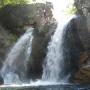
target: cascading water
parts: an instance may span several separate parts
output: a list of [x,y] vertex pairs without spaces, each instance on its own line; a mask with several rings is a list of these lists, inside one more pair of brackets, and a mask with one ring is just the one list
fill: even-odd
[[[63,56],[64,58],[63,53],[63,44],[62,46],[63,41],[64,33],[63,33],[65,29],[65,27],[72,18],[73,17],[61,17],[60,21],[62,21],[58,23],[58,26],[53,36],[52,37],[50,42],[48,46],[48,50],[47,55],[45,61],[45,65],[43,67],[44,70],[43,71],[42,79],[46,81],[50,81],[55,82],[60,81],[61,83],[61,79],[64,83],[65,82],[67,81],[67,77],[61,78],[65,75],[63,75],[64,67],[64,60]],[[63,14],[62,16],[64,16]]]
[[[63,43],[64,33],[65,27],[74,16],[67,15],[64,11],[68,4],[69,3],[66,3],[66,0],[60,1],[63,3],[59,4],[61,3],[56,2],[53,0],[55,4],[54,9],[55,9],[54,13],[58,23],[58,25],[53,36],[51,37],[51,41],[49,42],[47,55],[45,59],[45,61],[43,67],[43,72],[42,79],[45,81],[58,82],[63,83],[68,81],[68,79],[69,75],[68,75],[64,77],[63,70],[64,72],[64,65],[65,61],[64,63],[63,48]],[[64,5],[66,4],[66,6]],[[60,6],[61,5],[61,8]]]
[[33,28],[29,28],[24,35],[23,34],[14,46],[13,46],[10,52],[7,56],[4,64],[2,68],[1,73],[4,79],[4,83],[6,84],[19,83],[20,83],[20,81],[19,77],[24,79],[25,74],[27,67],[26,69],[27,62],[29,59],[29,58],[31,51],[31,47],[33,36],[32,37]]
[[[56,84],[57,81],[58,82],[63,83],[67,81],[68,79],[68,75],[62,78],[62,76],[64,76],[63,72],[64,70],[64,62],[63,58],[64,60],[63,53],[63,40],[65,27],[73,17],[74,16],[69,16],[64,13],[62,7],[64,7],[62,4],[61,7],[62,5],[61,9],[57,7],[58,5],[55,3],[56,4],[56,9],[54,6],[55,11],[54,12],[56,15],[55,16],[58,22],[58,25],[53,36],[51,37],[51,41],[49,42],[47,56],[46,54],[45,62],[43,66],[43,70],[42,79],[40,81],[36,82],[38,84],[36,85],[44,83],[49,85],[51,82],[55,82],[55,83],[52,84]],[[19,79],[24,79],[27,68],[26,69],[27,62],[30,56],[31,50],[32,39],[33,39],[32,33],[33,29],[32,28],[28,28],[30,29],[23,35],[21,37],[14,46],[11,50],[6,59],[2,69],[1,72],[2,75],[4,79],[4,83],[6,84],[21,83],[21,80]],[[63,0],[63,2],[65,1],[67,0]],[[59,10],[61,11],[56,11]],[[42,81],[47,81],[45,82]],[[57,13],[58,12],[60,13]],[[35,82],[34,83],[35,85]]]
[[[66,27],[69,22],[73,17],[73,16],[68,17],[65,13],[61,12],[57,15],[59,15],[58,21],[58,25],[54,34],[51,38],[51,41],[49,42],[47,56],[46,54],[45,62],[43,66],[43,72],[42,79],[37,81],[37,82],[30,81],[30,83],[26,84],[20,80],[22,79],[20,78],[21,76],[23,80],[26,72],[26,63],[29,59],[31,51],[31,46],[33,37],[32,34],[33,29],[29,28],[29,30],[23,35],[21,37],[16,43],[12,49],[11,50],[6,59],[2,69],[1,72],[2,75],[4,80],[4,84],[12,84],[14,85],[10,85],[0,86],[0,90],[5,90],[11,88],[9,89],[18,90],[28,90],[26,89],[35,90],[67,90],[89,90],[90,87],[84,86],[84,87],[76,85],[68,84],[64,84],[67,82],[68,78],[69,75],[64,76],[64,72],[63,74],[64,68],[65,62],[64,62],[63,41],[64,37],[64,33],[66,29]],[[16,85],[16,84],[20,84],[21,85]],[[55,0],[54,0],[55,2],[57,1]],[[61,1],[66,1],[64,0],[63,0]],[[22,83],[22,86],[21,84]]]

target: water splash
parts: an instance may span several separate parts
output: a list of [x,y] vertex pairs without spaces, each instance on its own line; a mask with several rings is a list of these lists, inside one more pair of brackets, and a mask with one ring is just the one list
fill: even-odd
[[26,68],[27,62],[29,59],[29,58],[31,51],[31,46],[33,37],[32,34],[33,28],[29,28],[24,35],[23,34],[14,46],[13,46],[10,52],[7,56],[4,64],[2,68],[1,73],[4,79],[4,82],[7,82],[13,84],[11,83],[16,83],[17,80],[17,84],[19,80],[20,82],[19,77],[22,78],[26,77],[25,76],[26,71],[27,67]]
[[62,79],[63,74],[62,73],[64,70],[64,62],[63,58],[64,60],[63,55],[63,44],[62,46],[63,40],[63,32],[65,29],[65,27],[68,23],[73,17],[74,16],[70,17],[64,17],[60,19],[62,21],[60,22],[59,22],[58,26],[50,42],[48,46],[48,50],[47,54],[46,59],[45,58],[46,63],[43,67],[44,70],[43,71],[42,79],[48,81],[55,81],[55,82],[63,80],[61,81],[63,82],[67,80],[64,80],[68,78],[65,77]]
[[73,0],[72,1],[71,3],[71,0],[69,0],[67,3],[67,0],[60,1],[58,0],[59,1],[53,0],[50,1],[53,3],[54,7],[53,14],[56,19],[58,23],[58,25],[54,34],[51,38],[51,41],[49,42],[47,55],[45,59],[45,62],[43,66],[43,73],[42,78],[44,81],[59,82],[57,81],[64,83],[62,82],[67,82],[68,80],[69,75],[67,75],[66,77],[62,77],[64,76],[63,74],[64,68],[64,64],[63,49],[63,44],[62,46],[64,34],[63,33],[65,29],[65,28],[69,22],[74,16],[71,16],[66,13],[65,10],[70,4],[73,4]]

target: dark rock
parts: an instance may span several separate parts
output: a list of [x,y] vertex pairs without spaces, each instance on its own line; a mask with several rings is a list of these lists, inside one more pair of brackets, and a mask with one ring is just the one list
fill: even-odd
[[8,32],[8,31],[1,26],[0,27],[0,68],[1,68],[5,58],[7,52],[9,51],[10,47],[12,47],[12,46],[15,42],[17,40],[17,36]]
[[87,27],[86,19],[83,15],[79,15],[78,13],[77,17],[72,19],[66,27],[64,31],[64,39],[63,43],[64,49],[63,47],[64,57],[64,63],[65,61],[64,72],[63,70],[64,75],[71,74],[70,79],[71,80],[73,80],[76,72],[78,72],[79,69],[81,64],[85,62],[87,58],[87,53],[85,57],[84,56],[82,60],[80,57],[81,53],[88,52],[89,52],[90,48],[90,41],[89,43],[90,39],[90,34]]
[[4,84],[4,81],[1,75],[0,77],[0,85]]
[[88,83],[90,83],[90,69],[89,71],[90,65],[90,0],[75,0],[75,5],[77,9],[77,14],[79,14],[79,19],[77,21],[79,22],[77,24],[78,28],[78,32],[79,36],[84,48],[84,51],[80,52],[79,59],[79,65],[78,66],[79,68],[75,75],[75,80],[74,78],[75,83],[85,83],[83,84]]
[[44,26],[42,30],[40,30],[40,33],[38,29],[35,29],[33,34],[34,36],[32,43],[32,50],[31,54],[30,59],[27,66],[28,70],[27,73],[28,71],[27,76],[30,78],[34,78],[32,79],[36,78],[40,78],[40,77],[42,74],[42,67],[44,60],[44,59],[46,55],[48,42],[50,41],[51,37],[51,36],[54,32],[56,27],[55,23],[52,24]]
[[25,32],[25,31],[24,27],[27,26],[34,26],[35,21],[36,22],[38,26],[38,28],[42,26],[42,24],[46,23],[46,20],[44,20],[48,18],[52,18],[52,14],[51,7],[49,4],[37,3],[38,4],[19,5],[8,5],[2,8],[1,7],[0,14],[0,24],[7,29],[12,33],[17,34],[19,36]]

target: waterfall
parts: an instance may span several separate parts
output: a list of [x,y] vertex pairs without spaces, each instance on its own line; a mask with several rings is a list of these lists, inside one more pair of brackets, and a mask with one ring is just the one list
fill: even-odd
[[33,36],[32,37],[33,28],[29,28],[24,35],[23,34],[20,38],[12,48],[7,56],[1,71],[1,73],[4,79],[4,83],[7,84],[17,83],[21,81],[19,80],[20,78],[24,79],[25,75],[25,72],[27,68],[26,69],[27,62],[29,59],[31,51],[31,47]]
[[[57,21],[58,23],[58,24],[53,36],[51,36],[51,40],[48,45],[47,50],[47,54],[45,58],[45,60],[43,66],[43,70],[42,79],[40,81],[36,82],[36,84],[40,83],[41,84],[46,82],[47,85],[48,84],[56,84],[58,82],[62,83],[67,82],[69,75],[64,76],[64,73],[63,73],[65,65],[64,56],[63,47],[64,49],[63,45],[64,33],[66,29],[66,27],[70,21],[73,17],[74,16],[70,16],[66,15],[67,14],[62,11],[66,10],[64,9],[68,7],[69,3],[67,3],[67,0],[63,0],[59,2],[59,0],[58,1],[58,2],[54,0],[52,0],[50,1],[54,1],[55,5],[54,6],[55,11],[54,9],[53,15]],[[27,62],[29,59],[31,51],[31,46],[33,37],[32,35],[33,29],[31,28],[29,28],[25,34],[20,37],[20,38],[13,47],[10,52],[7,56],[4,64],[2,68],[1,73],[4,79],[4,84],[10,84],[17,83],[15,84],[20,83],[18,84],[22,83],[22,79],[23,81],[26,76],[25,75],[25,74],[27,70]],[[30,84],[34,82],[32,80]],[[41,47],[39,50],[42,49]],[[34,66],[30,67],[33,68],[33,67]],[[43,82],[44,80],[45,82]],[[35,85],[35,82],[34,83]],[[48,83],[49,82],[51,83]]]
[[67,28],[65,28],[69,22],[73,17],[74,16],[67,17],[69,16],[65,16],[65,15],[61,13],[61,15],[59,19],[58,25],[54,34],[51,38],[51,41],[49,42],[47,55],[45,59],[45,61],[43,67],[43,72],[42,79],[46,81],[56,82],[60,81],[59,82],[63,81],[61,82],[66,82],[68,77],[68,74],[67,77],[63,77],[64,75],[63,76],[64,67],[64,63],[63,48],[63,44],[64,30]]
[[69,8],[69,5],[73,5],[74,1],[72,0],[67,0],[69,1],[65,0],[60,0],[62,1],[56,0],[57,1],[53,0],[49,0],[52,2],[54,8],[53,13],[54,18],[57,20],[58,24],[53,36],[51,36],[51,40],[48,45],[47,49],[47,53],[43,66],[43,71],[42,80],[52,82],[58,82],[62,83],[61,82],[63,83],[68,81],[68,79],[69,75],[68,75],[64,77],[64,72],[63,74],[65,65],[64,58],[63,54],[64,55],[63,49],[64,47],[63,48],[64,34],[65,31],[63,31],[67,29],[66,28],[67,25],[74,16],[72,15],[68,15],[65,11],[68,6]]

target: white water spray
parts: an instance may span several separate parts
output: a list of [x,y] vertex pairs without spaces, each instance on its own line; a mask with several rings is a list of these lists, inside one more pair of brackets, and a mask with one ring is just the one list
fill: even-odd
[[45,61],[46,59],[46,64],[43,69],[45,70],[43,70],[43,74],[42,78],[45,80],[51,81],[55,81],[55,82],[59,80],[60,80],[60,76],[62,76],[62,72],[64,69],[63,70],[64,65],[63,54],[63,44],[62,46],[63,40],[63,30],[65,30],[65,27],[71,19],[72,18],[61,18],[61,23],[59,23],[58,28],[57,26],[56,32],[55,32],[53,37],[52,38],[52,39],[49,44],[48,49],[47,55]]
[[29,59],[29,58],[31,51],[31,46],[33,37],[32,34],[33,28],[29,28],[25,34],[21,36],[19,40],[17,42],[13,47],[10,52],[7,56],[4,64],[2,68],[1,73],[4,79],[4,83],[7,84],[18,83],[20,81],[19,78],[18,74],[21,74],[19,75],[24,76],[25,72],[27,68],[26,69],[27,62]]
[[55,0],[53,0],[54,2],[54,15],[56,18],[58,22],[58,25],[54,34],[52,37],[50,42],[49,42],[47,55],[45,61],[44,65],[43,66],[43,73],[42,78],[44,81],[59,82],[63,82],[61,83],[67,82],[68,78],[68,76],[63,78],[62,79],[64,69],[64,62],[63,58],[64,60],[63,53],[63,44],[62,46],[63,42],[63,37],[64,33],[63,33],[65,29],[65,27],[73,17],[74,16],[70,16],[68,15],[64,12],[65,8],[71,3],[67,3],[67,0],[64,0],[59,2]]

